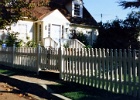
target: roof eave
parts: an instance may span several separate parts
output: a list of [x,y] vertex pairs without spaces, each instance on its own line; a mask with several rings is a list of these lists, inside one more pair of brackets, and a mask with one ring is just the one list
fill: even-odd
[[89,28],[99,28],[99,26],[92,25],[88,25],[82,24],[71,23],[70,26],[77,26]]

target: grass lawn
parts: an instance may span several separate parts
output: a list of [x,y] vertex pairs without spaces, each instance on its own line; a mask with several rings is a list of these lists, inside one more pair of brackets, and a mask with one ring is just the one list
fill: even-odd
[[10,70],[0,69],[0,74],[7,75],[9,76],[15,74],[16,72]]

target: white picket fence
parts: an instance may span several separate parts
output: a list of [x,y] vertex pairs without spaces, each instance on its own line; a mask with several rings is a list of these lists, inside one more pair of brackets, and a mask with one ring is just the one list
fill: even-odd
[[116,50],[102,49],[98,49],[74,48],[76,49],[70,48],[65,48],[53,49],[41,48],[39,45],[38,48],[14,48],[16,47],[10,48],[0,48],[0,64],[4,64],[12,67],[17,68],[38,72],[41,70],[45,70],[58,71],[60,72],[60,78],[64,80],[64,81],[73,82],[98,88],[107,90],[113,92],[117,93],[133,95],[134,96],[140,98],[140,55],[139,51],[133,50],[134,51],[128,50]]
[[117,93],[126,94],[132,95],[136,97],[136,96],[140,98],[140,56],[139,51],[133,50],[135,51],[127,50],[122,50],[94,49],[65,49],[64,51],[63,49],[62,63],[61,67],[64,67],[60,70],[62,70],[62,79],[66,81],[74,82],[95,87],[98,88],[107,90],[113,92]]
[[41,70],[49,70],[58,71],[58,64],[57,66],[58,58],[58,49],[41,48],[40,44],[38,47],[39,48],[30,48],[24,47],[16,48],[15,46],[11,47],[3,48],[1,46],[0,51],[0,64],[8,66],[15,68],[26,70],[34,72],[38,72],[37,73]]

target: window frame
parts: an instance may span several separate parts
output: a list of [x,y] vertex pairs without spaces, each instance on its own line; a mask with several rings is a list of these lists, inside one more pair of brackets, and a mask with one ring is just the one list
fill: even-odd
[[51,31],[51,24],[49,22],[48,27],[48,37],[50,37]]

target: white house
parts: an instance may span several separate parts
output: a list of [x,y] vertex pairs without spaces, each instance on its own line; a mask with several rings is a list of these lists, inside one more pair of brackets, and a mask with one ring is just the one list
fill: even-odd
[[24,18],[16,23],[14,23],[12,24],[10,29],[15,32],[19,32],[19,38],[25,41],[26,43],[28,40],[32,40],[38,43],[39,43],[45,47],[58,47],[61,45],[63,45],[68,44],[70,48],[70,45],[74,45],[75,43],[78,45],[77,43],[82,44],[77,40],[72,40],[73,43],[70,43],[71,32],[72,33],[82,33],[86,35],[90,46],[91,45],[95,42],[95,41],[98,35],[98,27],[97,23],[91,15],[84,6],[84,4],[82,0],[26,0],[24,1],[30,3],[31,9],[24,9],[22,10],[25,14]]

